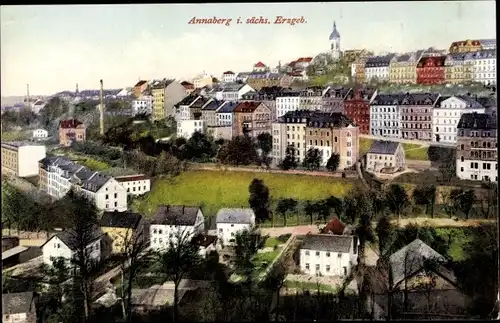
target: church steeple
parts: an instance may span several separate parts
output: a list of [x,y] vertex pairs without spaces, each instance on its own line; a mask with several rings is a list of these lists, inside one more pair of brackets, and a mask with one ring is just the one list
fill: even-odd
[[79,89],[78,84],[77,82],[76,85],[75,94],[78,94],[79,93]]
[[331,34],[330,35],[329,40],[340,39],[340,35],[336,27],[336,23],[334,19],[333,25],[333,29]]
[[340,59],[341,55],[340,46],[340,40],[341,38],[339,33],[336,27],[336,22],[334,19],[333,24],[333,29],[329,37],[330,45],[330,53],[333,59],[336,60]]

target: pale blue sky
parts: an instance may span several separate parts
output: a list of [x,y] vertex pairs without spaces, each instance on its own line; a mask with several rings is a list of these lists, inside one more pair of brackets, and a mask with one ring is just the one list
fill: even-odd
[[[1,6],[1,96],[24,95],[28,83],[33,94],[49,94],[66,89],[73,90],[78,82],[80,89],[98,88],[101,77],[107,89],[133,86],[139,77],[146,79],[169,77],[190,79],[203,71],[219,76],[224,70],[247,71],[259,60],[271,66],[288,62],[302,56],[313,56],[330,48],[328,39],[334,19],[341,36],[341,49],[367,48],[371,50],[404,52],[428,47],[447,48],[452,41],[466,39],[495,38],[495,1],[439,2],[398,2],[351,3],[231,4],[118,5],[68,6]],[[248,18],[261,15],[274,20],[277,15],[306,18],[308,24],[288,25],[256,25],[236,24],[237,17]],[[188,25],[190,18],[233,18],[231,26],[217,25]]]

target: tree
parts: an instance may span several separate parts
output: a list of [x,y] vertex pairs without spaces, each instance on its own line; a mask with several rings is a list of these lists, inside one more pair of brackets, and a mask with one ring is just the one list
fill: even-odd
[[476,201],[476,198],[474,190],[470,189],[466,191],[462,189],[455,189],[450,192],[450,195],[455,207],[455,209],[460,211],[464,214],[466,219],[468,219],[471,211]]
[[271,134],[267,133],[262,133],[257,136],[257,145],[261,152],[261,161],[265,163],[268,167],[269,165],[267,159],[268,155],[271,153],[272,149],[273,141],[272,143],[272,138]]
[[250,207],[254,212],[256,216],[257,223],[262,223],[270,218],[269,203],[269,189],[264,184],[263,180],[254,178],[249,186],[249,194],[250,192],[249,203]]
[[406,208],[410,205],[409,199],[406,191],[401,185],[397,184],[391,184],[385,195],[387,204],[390,211],[394,214],[398,216],[398,221],[399,221]]
[[413,190],[413,200],[416,205],[422,205],[426,207],[425,213],[431,215],[431,219],[433,217],[435,200],[436,190],[435,185],[427,185],[423,186],[419,186]]
[[171,177],[175,177],[181,173],[183,169],[182,163],[174,156],[164,151],[160,155],[156,160],[155,171],[155,175],[170,175]]
[[178,322],[179,318],[179,286],[182,280],[186,276],[200,265],[202,260],[200,255],[198,246],[192,242],[192,236],[183,230],[177,230],[174,234],[173,240],[171,238],[165,251],[160,252],[156,255],[156,259],[160,267],[160,272],[166,274],[167,278],[174,283],[173,320],[174,322]]
[[67,102],[58,97],[53,97],[48,100],[47,104],[40,110],[39,115],[42,125],[46,128],[50,127],[51,123],[58,119],[65,113],[69,111],[69,106]]
[[326,168],[332,172],[334,172],[337,170],[340,163],[340,155],[336,153],[333,153],[328,160],[326,166]]
[[328,209],[329,213],[333,212],[339,219],[340,220],[342,220],[343,206],[343,201],[339,198],[332,196],[329,197],[324,200],[325,205]]
[[291,198],[286,198],[278,200],[277,209],[276,207],[277,213],[278,213],[282,215],[284,220],[284,225],[286,228],[287,224],[287,216],[288,212],[294,212],[297,206],[297,201]]
[[264,248],[266,237],[262,237],[256,228],[253,228],[249,230],[243,230],[236,233],[235,237],[234,252],[235,256],[233,263],[236,272],[246,278],[246,282],[250,284],[256,267],[254,259],[258,252],[258,250]]
[[311,171],[319,169],[321,162],[321,157],[319,149],[314,148],[310,148],[306,153],[306,155],[304,158],[303,163],[303,167],[307,168],[310,172]]
[[368,195],[374,215],[375,217],[383,216],[387,208],[386,202],[384,196],[378,191],[374,190],[370,190],[369,195]]
[[392,225],[388,217],[387,216],[383,216],[378,220],[377,224],[376,229],[377,238],[378,236],[379,252],[380,256],[382,256],[383,255],[387,245],[392,229]]
[[187,141],[183,149],[183,154],[184,159],[186,159],[205,162],[214,157],[216,153],[213,143],[206,135],[200,132],[195,132]]
[[242,165],[248,165],[256,162],[258,159],[257,151],[256,150],[251,137],[245,136],[239,136],[234,138],[223,146],[220,149],[217,157],[220,162],[224,164],[228,164],[237,166]]
[[441,174],[443,182],[450,182],[456,175],[456,155],[454,151],[443,157],[442,161],[439,166],[439,170]]
[[487,183],[485,189],[486,187],[486,194],[480,195],[482,196],[476,200],[479,202],[479,209],[483,217],[487,219],[496,212],[498,201],[498,188],[497,184],[493,183]]
[[286,147],[286,154],[284,159],[280,162],[278,166],[283,170],[295,169],[298,165],[298,159],[296,156],[296,151],[294,147],[290,145]]
[[314,221],[313,219],[314,215],[316,212],[316,206],[314,202],[307,200],[304,205],[304,213],[310,217],[310,224],[312,225]]

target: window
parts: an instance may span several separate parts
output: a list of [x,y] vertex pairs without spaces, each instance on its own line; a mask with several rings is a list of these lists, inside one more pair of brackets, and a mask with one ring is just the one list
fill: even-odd
[[163,232],[161,229],[157,232],[160,234],[164,233]]
[[340,253],[338,253],[337,257],[340,258],[342,257],[342,254]]
[[115,200],[114,204],[114,207],[117,207],[117,202]]
[[119,196],[118,195],[117,193],[114,193],[114,197],[115,199]]
[[107,200],[109,199],[109,195],[107,193],[105,196],[106,201]]
[[320,271],[320,264],[316,264],[315,267],[316,272]]
[[330,265],[326,265],[326,272],[330,272]]
[[305,269],[308,270],[310,269],[309,263],[306,263],[305,265]]
[[305,256],[306,254],[308,256],[310,253],[307,249],[305,252]]
[[219,230],[219,233],[222,233],[223,231],[223,229],[221,227]]
[[320,252],[319,251],[315,251],[317,252],[315,253],[318,258],[320,256]]
[[326,257],[330,257],[330,252],[326,252]]

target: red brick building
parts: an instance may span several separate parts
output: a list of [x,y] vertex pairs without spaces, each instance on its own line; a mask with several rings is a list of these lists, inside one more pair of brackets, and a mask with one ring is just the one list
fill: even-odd
[[70,146],[72,142],[80,142],[86,140],[86,129],[85,125],[81,122],[75,119],[70,119],[66,120],[61,120],[59,124],[59,141],[60,145],[65,146]]
[[427,85],[434,84],[443,84],[445,81],[445,64],[446,56],[432,56],[430,57],[422,57],[418,63],[416,68],[417,70],[417,84],[423,84]]
[[358,126],[360,134],[369,134],[370,122],[370,98],[374,91],[372,90],[367,90],[357,89],[350,92],[350,93],[344,101],[344,114],[350,119]]

